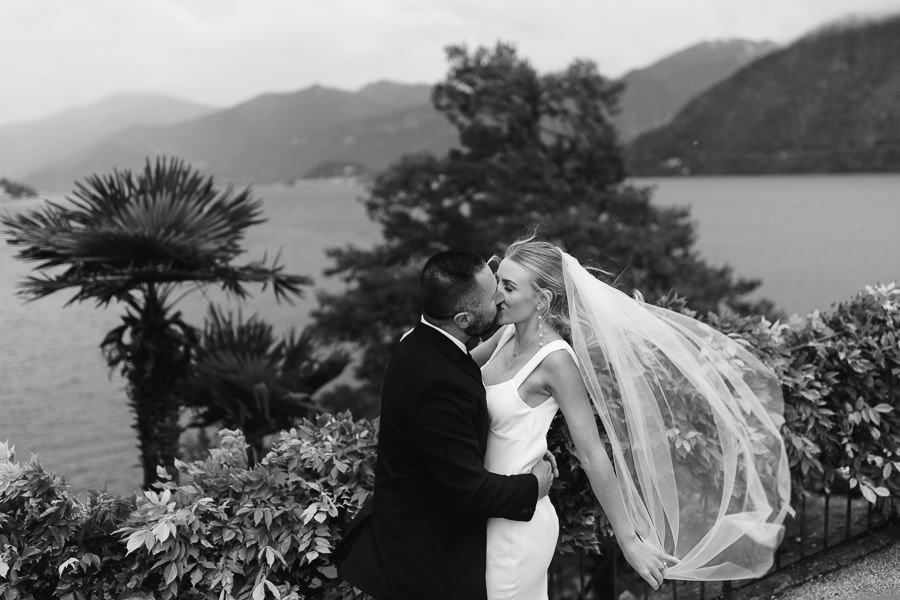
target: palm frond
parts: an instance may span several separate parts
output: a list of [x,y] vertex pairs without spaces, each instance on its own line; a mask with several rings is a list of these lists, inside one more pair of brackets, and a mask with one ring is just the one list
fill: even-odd
[[217,284],[238,297],[246,297],[246,283],[262,283],[263,289],[271,285],[279,301],[302,295],[300,288],[312,283],[309,277],[285,274],[277,259],[267,267],[265,258],[238,267],[231,264],[242,252],[241,242],[248,227],[263,222],[260,201],[253,198],[249,188],[236,193],[233,188],[215,189],[211,176],[206,178],[179,160],[160,158],[152,165],[148,159],[142,172],[118,171],[108,175],[93,175],[78,185],[67,202],[49,202],[41,209],[2,217],[8,244],[21,247],[15,258],[36,263],[38,274],[27,277],[19,288],[26,297],[39,298],[67,288],[79,288],[70,302],[94,298],[101,304],[128,297],[136,287],[146,284],[194,282]]
[[279,339],[271,325],[254,315],[245,320],[239,311],[237,316],[219,310],[212,306],[208,314],[201,342],[196,350],[193,369],[182,394],[185,404],[195,410],[195,424],[206,425],[214,423],[242,429],[249,438],[259,439],[264,435],[288,427],[299,417],[308,416],[318,408],[312,398],[316,391],[342,373],[350,357],[343,351],[323,352],[309,332],[305,330],[299,334],[292,330]]
[[108,305],[112,300],[123,301],[145,292],[142,286],[150,284],[166,285],[179,283],[214,284],[238,298],[248,297],[247,284],[260,284],[263,291],[271,285],[277,300],[292,303],[293,299],[303,297],[303,286],[311,285],[312,279],[306,276],[285,274],[281,266],[267,266],[259,261],[241,266],[225,265],[204,270],[179,270],[166,265],[150,266],[142,268],[99,270],[87,271],[76,265],[56,275],[41,273],[27,276],[18,285],[19,293],[29,299],[35,300],[69,288],[76,289],[75,293],[66,304],[93,299],[100,305]]

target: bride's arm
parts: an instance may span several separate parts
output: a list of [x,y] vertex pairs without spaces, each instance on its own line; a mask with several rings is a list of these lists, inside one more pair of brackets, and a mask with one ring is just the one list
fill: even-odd
[[625,557],[635,570],[656,589],[661,582],[666,560],[670,567],[677,559],[667,555],[641,541],[627,515],[625,505],[615,473],[599,434],[589,397],[580,373],[572,357],[566,352],[555,352],[548,355],[540,366],[545,373],[548,390],[558,403],[575,446],[578,460],[588,476],[593,491],[608,518]]
[[478,366],[481,367],[486,363],[495,350],[505,328],[506,327],[500,327],[492,336],[474,348],[471,352],[472,357]]

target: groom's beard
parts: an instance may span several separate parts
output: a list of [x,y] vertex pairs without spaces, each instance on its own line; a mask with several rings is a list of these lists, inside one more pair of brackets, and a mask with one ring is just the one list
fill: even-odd
[[495,313],[493,318],[489,320],[486,319],[480,314],[478,320],[472,323],[462,331],[471,338],[483,339],[491,334],[496,330],[499,313]]

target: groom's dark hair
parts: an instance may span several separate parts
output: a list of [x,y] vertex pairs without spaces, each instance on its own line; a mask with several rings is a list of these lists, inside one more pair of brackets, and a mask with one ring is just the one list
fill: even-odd
[[448,250],[434,255],[426,263],[420,275],[418,295],[424,315],[438,321],[447,321],[460,312],[471,309],[477,304],[478,288],[476,276],[487,264],[478,256],[468,252]]

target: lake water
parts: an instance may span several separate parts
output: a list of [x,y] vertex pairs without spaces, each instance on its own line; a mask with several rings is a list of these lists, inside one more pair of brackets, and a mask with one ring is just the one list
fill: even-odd
[[696,246],[702,256],[715,265],[730,264],[741,277],[762,279],[759,294],[775,301],[776,305],[791,313],[807,314],[815,309],[827,309],[835,302],[843,300],[870,284],[900,279],[900,175],[837,175],[831,176],[718,177],[647,179],[638,181],[659,186],[653,200],[659,205],[690,205],[698,238]]
[[[855,176],[714,177],[637,180],[657,187],[653,200],[661,205],[689,205],[696,222],[699,252],[713,264],[731,264],[739,276],[762,278],[761,293],[789,312],[804,314],[848,297],[868,284],[900,278],[900,175]],[[44,465],[66,477],[75,489],[106,486],[118,494],[136,489],[140,482],[136,444],[121,378],[108,372],[98,346],[107,331],[118,323],[119,308],[98,309],[90,305],[63,306],[68,296],[51,297],[26,304],[14,294],[15,283],[29,273],[30,266],[12,259],[16,248],[0,242],[0,440],[10,439],[22,460],[35,451]],[[323,277],[320,271],[329,264],[323,249],[351,242],[366,246],[378,241],[378,229],[365,218],[358,187],[312,182],[300,188],[254,187],[255,194],[263,199],[267,222],[250,231],[246,240],[247,260],[282,249],[281,259],[291,272],[313,275],[317,289],[335,290],[338,284]],[[280,329],[305,325],[316,298],[312,290],[296,305],[277,306],[269,293],[244,305],[244,313],[259,312]],[[219,293],[193,293],[181,305],[189,321],[200,325],[208,300],[221,300]],[[6,202],[0,210],[16,211],[40,206],[40,200]]]

